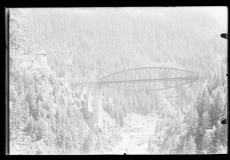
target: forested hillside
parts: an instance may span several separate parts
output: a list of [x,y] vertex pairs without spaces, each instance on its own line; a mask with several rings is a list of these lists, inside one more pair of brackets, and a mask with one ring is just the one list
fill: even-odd
[[[9,29],[10,39],[10,100],[9,104],[10,112],[10,149],[13,154],[70,154],[101,153],[114,145],[120,137],[119,133],[128,122],[128,116],[134,112],[143,116],[156,115],[161,120],[162,128],[153,133],[149,153],[162,154],[227,153],[227,127],[219,123],[227,114],[227,40],[221,38],[219,34],[227,32],[227,14],[225,19],[219,19],[204,8],[184,8],[67,8],[63,9],[45,8],[9,9],[10,25]],[[146,66],[163,66],[189,70],[199,74],[200,79],[191,84],[157,92],[121,91],[111,88],[103,88],[103,107],[106,119],[103,130],[99,130],[84,117],[83,105],[81,99],[82,86],[78,86],[78,82],[96,81],[101,77],[117,71]],[[51,68],[51,72],[33,70],[33,68],[26,70],[15,69],[23,62],[22,57],[34,56],[39,50],[45,50],[48,55],[48,64]],[[70,84],[66,85],[63,79],[68,72],[70,72]],[[67,63],[72,60],[71,64]]]
[[75,92],[52,72],[34,70],[31,68],[25,71],[15,69],[15,71],[11,71],[10,84],[10,100],[9,104],[10,118],[10,154],[76,154],[99,153],[105,150],[107,151],[112,146],[119,140],[118,127],[109,116],[105,117],[106,121],[104,125],[105,129],[101,130],[91,122],[93,121],[88,117],[83,108],[83,101],[80,97],[79,93]]

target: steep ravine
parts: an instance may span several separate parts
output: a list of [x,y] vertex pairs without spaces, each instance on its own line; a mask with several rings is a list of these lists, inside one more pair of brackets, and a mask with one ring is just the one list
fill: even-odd
[[146,116],[138,115],[140,114],[131,113],[125,120],[126,122],[124,128],[120,130],[122,137],[122,141],[117,145],[113,148],[111,152],[103,153],[106,154],[149,154],[148,149],[148,143],[150,135],[154,136],[154,135],[156,128],[157,117],[152,115]]

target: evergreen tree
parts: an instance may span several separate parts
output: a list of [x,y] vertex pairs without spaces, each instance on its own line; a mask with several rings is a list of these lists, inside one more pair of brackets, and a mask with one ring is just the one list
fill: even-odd
[[29,120],[29,106],[27,102],[25,101],[24,101],[20,103],[20,109],[18,113],[19,115],[18,116],[20,117],[22,124],[22,126],[26,126],[28,124]]
[[217,130],[217,141],[220,143],[218,144],[225,145],[227,144],[227,126],[225,125],[223,125],[219,122],[221,121],[218,121]]
[[204,104],[203,108],[203,112],[204,112],[208,111],[210,107],[210,102],[211,104],[210,99],[211,98],[207,89],[205,88],[203,92]]
[[18,99],[18,95],[15,88],[15,85],[11,84],[10,84],[9,88],[10,90],[10,94],[9,101],[12,103],[16,103]]
[[185,120],[187,123],[189,127],[189,132],[194,136],[196,136],[198,127],[199,127],[199,118],[197,110],[194,106],[191,106],[191,108],[188,112],[185,118]]
[[25,32],[23,32],[23,29],[24,25],[22,19],[23,19],[22,15],[19,10],[20,9],[11,9],[10,11],[9,24],[10,22],[9,31],[10,37],[9,41],[10,45],[10,50],[12,57],[16,54],[22,54],[21,50],[22,48],[22,42],[25,41]]
[[222,112],[224,109],[224,104],[227,102],[224,100],[224,96],[225,92],[224,94],[223,90],[221,90],[221,87],[218,87],[215,92],[216,92],[214,98],[214,106],[216,109],[215,108],[216,113],[215,114],[213,113],[214,114],[214,118],[220,118],[220,116]]
[[56,136],[57,144],[61,149],[63,147],[64,139],[63,132],[62,121],[60,112],[58,109],[56,116],[56,129],[57,127],[56,132],[57,138]]
[[212,128],[211,119],[207,110],[203,115],[202,124],[203,129],[211,129]]
[[36,103],[36,96],[35,91],[33,86],[31,85],[29,88],[28,95],[27,93],[26,101],[28,102],[30,110],[30,115],[32,115],[35,121],[36,120],[37,122],[38,116],[38,109]]
[[19,105],[16,103],[11,103],[10,101],[10,107],[9,105],[10,109],[9,111],[10,113],[10,127],[9,125],[10,129],[10,143],[12,144],[16,143],[18,138],[21,136],[22,132],[19,128],[20,128],[19,124],[20,124],[19,120],[17,119],[19,119],[17,114],[19,111]]
[[123,128],[124,124],[124,113],[122,109],[120,109],[119,114],[119,119],[121,127]]
[[214,126],[213,125],[212,132],[212,144],[210,149],[210,153],[211,153],[215,154],[217,151],[217,128]]
[[212,143],[212,136],[211,132],[207,131],[206,131],[203,138],[202,139],[202,152],[205,153],[210,153],[210,151]]
[[34,132],[34,120],[32,116],[30,116],[29,119],[28,125],[25,127],[24,132],[28,134],[27,135],[33,136],[32,135],[33,130]]
[[90,153],[92,149],[92,143],[93,139],[92,135],[93,137],[92,132],[89,132],[89,133],[85,139],[84,138],[84,142],[82,146],[83,153],[88,153],[89,154]]
[[45,133],[47,129],[45,120],[41,118],[40,117],[37,123],[35,123],[35,128],[36,140],[38,141],[42,139],[45,134]]
[[185,152],[189,154],[195,154],[196,152],[196,145],[194,137],[191,135],[190,135],[187,140],[186,149],[185,147]]
[[204,111],[204,104],[205,106],[204,98],[203,94],[199,93],[199,95],[197,97],[196,104],[195,105],[199,115],[200,120],[201,119],[203,115]]

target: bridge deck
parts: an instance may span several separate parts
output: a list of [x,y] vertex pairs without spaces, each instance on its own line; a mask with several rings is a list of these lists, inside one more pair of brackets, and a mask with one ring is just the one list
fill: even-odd
[[93,85],[97,84],[103,86],[112,88],[128,90],[159,90],[171,88],[191,83],[199,79],[199,76],[193,72],[185,70],[173,68],[161,67],[141,67],[143,68],[138,68],[130,69],[113,73],[105,76],[101,78],[96,82],[88,82],[78,83],[76,84],[83,85]]

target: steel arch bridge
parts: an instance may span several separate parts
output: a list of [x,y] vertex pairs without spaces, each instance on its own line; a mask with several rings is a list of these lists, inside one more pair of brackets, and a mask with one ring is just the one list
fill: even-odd
[[140,68],[134,68],[121,71],[110,74],[103,77],[99,78],[97,82],[91,82],[77,83],[85,85],[90,84],[96,84],[103,87],[107,87],[122,90],[126,90],[133,91],[131,90],[142,91],[152,91],[163,90],[180,86],[194,82],[199,79],[199,76],[195,73],[194,72],[181,69],[165,67],[144,67]]
[[[93,98],[88,99],[89,108],[92,108],[94,122],[100,127],[104,126],[103,125],[102,91],[102,87],[107,87],[116,89],[121,90],[128,90],[133,91],[131,90],[142,91],[154,91],[167,89],[176,87],[191,83],[197,80],[200,77],[196,73],[189,71],[180,69],[163,67],[144,67],[138,68],[130,69],[113,73],[103,77],[99,78],[97,82],[91,82],[77,83],[77,85],[84,85],[82,86],[88,85],[92,87],[93,96],[88,96]],[[91,88],[89,92],[89,95],[91,95]]]

